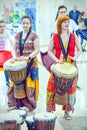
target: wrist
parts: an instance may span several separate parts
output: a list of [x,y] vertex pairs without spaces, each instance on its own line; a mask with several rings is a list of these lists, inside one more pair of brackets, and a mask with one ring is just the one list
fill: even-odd
[[31,57],[29,56],[27,56],[27,60],[31,60]]

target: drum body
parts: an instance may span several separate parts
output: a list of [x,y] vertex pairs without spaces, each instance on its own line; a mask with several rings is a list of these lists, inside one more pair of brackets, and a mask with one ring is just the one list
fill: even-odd
[[73,82],[77,75],[78,75],[78,71],[75,65],[65,62],[66,63],[60,64],[58,63],[53,65],[52,68],[51,68],[54,74],[54,81],[59,90],[65,93],[70,87],[72,87]]
[[35,123],[33,117],[34,116],[27,116],[26,118],[26,122],[28,130],[36,130],[35,127]]
[[68,103],[68,95],[69,94],[65,93],[62,95],[58,94],[60,93],[55,92],[54,96],[54,100],[56,104],[60,105],[64,105]]
[[65,62],[66,63],[61,64],[57,63],[57,64],[52,65],[51,69],[53,72],[54,78],[54,82],[57,88],[57,92],[55,92],[54,97],[54,101],[58,104],[63,105],[67,103],[68,101],[68,97],[67,92],[72,86],[73,82],[77,76],[78,75],[78,71],[75,65]]
[[21,118],[15,115],[7,113],[3,114],[0,114],[0,130],[21,130],[21,126],[22,120]]
[[26,65],[27,67],[27,62],[25,61],[16,61],[13,63],[10,62],[10,60],[8,60],[4,63],[4,67],[5,69],[8,73],[11,80],[12,81],[16,84],[16,83],[20,83],[20,82],[24,81],[24,80],[26,76],[27,69]]
[[42,112],[44,113],[39,113],[35,114],[33,118],[34,118],[35,124],[35,130],[54,130],[55,126],[55,124],[56,116],[52,113],[46,112]]
[[24,82],[26,77],[27,71],[27,62],[25,61],[16,61],[13,63],[10,62],[10,60],[8,60],[4,63],[4,67],[8,74],[12,82],[13,80],[14,84],[14,94],[15,98],[19,98],[18,99],[26,97],[26,94],[24,88]]

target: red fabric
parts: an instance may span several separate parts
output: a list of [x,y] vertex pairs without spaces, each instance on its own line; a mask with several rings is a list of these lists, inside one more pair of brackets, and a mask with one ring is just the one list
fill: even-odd
[[[54,62],[54,60],[49,56],[47,51],[45,52],[40,52],[42,62],[44,66],[45,68],[46,66],[46,68],[50,73],[51,71],[50,66],[51,68],[51,66]],[[53,34],[55,35],[53,36],[55,49],[53,51],[55,54],[58,59],[60,59],[60,57],[62,49],[61,48],[59,39],[57,34]],[[70,43],[68,55],[73,56],[74,56],[75,46],[75,38],[74,34],[72,34]],[[54,52],[54,51],[55,51],[56,52]]]
[[[58,34],[54,34],[53,38],[54,42],[55,49],[56,51],[55,50],[56,54],[56,56],[59,60],[60,59],[61,51],[62,50],[58,36]],[[68,55],[70,56],[74,56],[75,54],[74,55],[75,49],[75,36],[76,35],[72,34],[70,42],[69,50]]]
[[49,56],[47,51],[45,52],[40,52],[42,62],[44,66],[45,68],[46,66],[46,68],[50,73],[51,71],[50,66],[51,68],[51,66],[54,62],[54,60]]
[[3,67],[3,65],[5,62],[6,61],[11,58],[12,58],[12,55],[10,51],[2,50],[0,50],[0,67]]
[[56,86],[54,82],[54,80],[53,73],[51,73],[48,83],[47,87],[47,91],[51,92],[55,92],[57,87]]

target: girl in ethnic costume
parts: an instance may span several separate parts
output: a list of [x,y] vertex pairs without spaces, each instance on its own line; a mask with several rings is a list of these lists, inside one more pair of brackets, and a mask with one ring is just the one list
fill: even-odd
[[[57,27],[57,33],[56,33],[52,36],[48,50],[48,53],[51,58],[56,62],[54,63],[58,63],[63,64],[65,60],[62,49],[60,44],[59,37],[61,37],[62,43],[67,54],[66,62],[68,62],[72,64],[75,64],[75,60],[79,57],[82,51],[82,50],[77,37],[76,35],[72,33],[72,35],[69,31],[69,28],[70,20],[68,16],[59,16],[57,20],[56,29]],[[74,81],[72,87],[67,91],[69,99],[68,103],[65,105],[63,105],[63,110],[65,111],[64,113],[64,117],[67,119],[71,119],[71,116],[69,116],[69,112],[72,111],[73,113],[74,109],[74,105],[76,100],[76,88],[78,77],[79,76],[77,76]],[[54,76],[52,72],[51,74],[48,82],[47,89],[47,111],[54,111],[56,110],[55,105],[54,99],[52,98],[54,98],[54,94],[57,88],[56,84],[54,82]],[[55,49],[55,54],[53,53],[53,49]],[[68,49],[68,45],[69,43],[69,47]],[[75,51],[76,49],[77,51],[77,52]],[[71,40],[70,38],[71,35]]]
[[[32,61],[31,69],[34,68],[32,69],[37,69],[37,74],[38,74],[38,61],[37,56],[39,52],[40,48],[40,41],[38,35],[34,32],[32,30],[32,22],[30,17],[26,16],[22,17],[22,23],[23,31],[16,34],[15,39],[16,43],[14,47],[15,51],[15,56],[11,61],[13,64],[15,61],[16,60],[26,60],[28,64]],[[13,82],[11,83],[9,88],[8,91],[8,106],[9,106],[8,110],[10,110],[22,107],[27,111],[31,111],[35,109],[36,107],[36,102],[38,98],[39,92],[39,79],[38,75],[36,75],[36,77],[34,77],[34,79],[31,78],[30,73],[32,71],[26,70],[29,71],[25,80],[25,86],[24,86],[26,94],[26,97],[22,98],[22,99],[20,98],[18,99],[14,97],[14,84]],[[28,69],[30,69],[29,67]]]

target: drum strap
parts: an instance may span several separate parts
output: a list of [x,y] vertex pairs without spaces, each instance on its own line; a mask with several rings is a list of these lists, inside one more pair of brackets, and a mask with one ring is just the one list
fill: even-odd
[[19,43],[20,47],[19,45],[20,52],[20,55],[24,55],[23,54],[24,45],[28,37],[31,32],[31,29],[27,34],[25,38],[23,44],[22,41],[22,37],[23,31],[20,32],[20,36]]
[[70,32],[70,35],[68,43],[67,52],[65,50],[62,40],[60,36],[58,36],[62,50],[63,54],[65,59],[67,60],[67,57],[69,48],[71,37],[72,34]]

